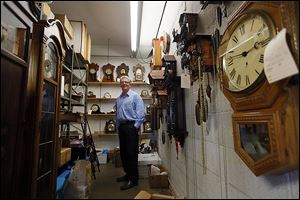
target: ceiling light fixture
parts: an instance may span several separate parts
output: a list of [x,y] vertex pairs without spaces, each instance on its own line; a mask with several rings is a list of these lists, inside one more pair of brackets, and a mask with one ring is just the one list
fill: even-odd
[[130,9],[131,25],[131,50],[134,52],[136,52],[137,44],[137,31],[138,25],[137,27],[138,19],[138,1],[130,1]]

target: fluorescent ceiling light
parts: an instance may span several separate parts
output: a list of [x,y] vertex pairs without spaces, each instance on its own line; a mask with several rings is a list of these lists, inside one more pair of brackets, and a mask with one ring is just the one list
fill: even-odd
[[138,14],[138,1],[130,1],[130,9],[131,25],[131,50],[134,52],[136,52],[137,44],[137,30]]

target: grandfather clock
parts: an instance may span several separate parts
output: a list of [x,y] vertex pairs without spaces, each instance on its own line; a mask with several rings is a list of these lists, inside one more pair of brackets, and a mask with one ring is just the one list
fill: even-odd
[[31,187],[31,198],[55,198],[57,169],[57,149],[59,129],[60,90],[62,64],[65,53],[67,47],[65,41],[63,26],[58,20],[42,20],[34,24],[33,31],[33,47],[32,52],[34,56],[32,62],[34,73],[36,73],[36,91],[36,98],[35,96],[36,106],[34,114],[36,121],[34,128],[34,143],[33,156],[34,158],[32,170],[33,170]]

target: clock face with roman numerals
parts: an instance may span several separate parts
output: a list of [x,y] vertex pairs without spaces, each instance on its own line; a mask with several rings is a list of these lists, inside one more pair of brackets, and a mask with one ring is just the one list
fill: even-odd
[[230,36],[227,45],[226,52],[221,55],[222,59],[222,64],[225,78],[228,83],[227,89],[234,92],[238,92],[250,89],[257,85],[264,76],[263,70],[264,62],[264,51],[266,46],[269,42],[275,35],[275,29],[272,21],[267,14],[260,12],[250,12],[241,16],[236,23]]

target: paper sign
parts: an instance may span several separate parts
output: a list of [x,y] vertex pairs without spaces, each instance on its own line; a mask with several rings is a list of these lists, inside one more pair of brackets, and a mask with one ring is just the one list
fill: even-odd
[[184,74],[181,74],[181,88],[190,88],[190,75],[186,73],[182,73]]
[[271,83],[275,82],[293,75],[299,73],[299,71],[288,46],[286,39],[286,29],[284,28],[277,34],[275,38],[272,39],[266,47],[264,54],[264,71],[266,75],[268,82]]

